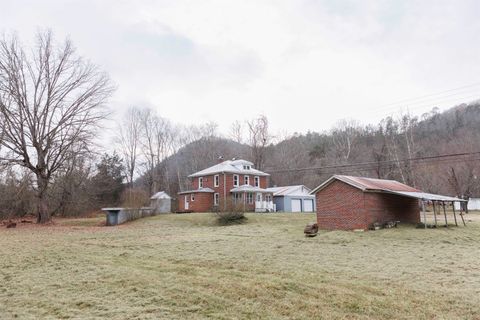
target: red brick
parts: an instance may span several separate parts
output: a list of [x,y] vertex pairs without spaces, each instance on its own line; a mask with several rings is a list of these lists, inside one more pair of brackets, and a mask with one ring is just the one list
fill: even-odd
[[374,222],[382,223],[393,220],[403,222],[416,223],[420,221],[420,213],[418,200],[410,198],[390,194],[380,193],[365,192],[341,181],[336,180],[316,193],[317,221],[320,229],[339,229],[343,230],[366,229]]
[[[225,208],[225,200],[227,202],[226,207],[231,207],[233,199],[230,190],[234,188],[233,179],[234,174],[230,173],[223,174],[219,174],[219,187],[214,186],[214,175],[203,176],[203,187],[212,189],[219,194],[219,209]],[[179,194],[178,199],[178,211],[185,211],[184,200],[187,195],[189,202],[189,211],[200,212],[207,212],[215,210],[214,205],[214,193],[194,192],[195,196],[195,201],[190,201],[190,197],[191,193],[187,194]],[[260,176],[260,188],[267,188],[268,184],[267,176]],[[199,186],[199,181],[198,177],[194,177],[192,182],[193,190],[197,190]],[[252,212],[255,208],[255,197],[252,204],[246,204],[245,209]],[[254,175],[249,175],[249,184],[254,186]],[[244,185],[244,175],[239,175],[239,184]]]

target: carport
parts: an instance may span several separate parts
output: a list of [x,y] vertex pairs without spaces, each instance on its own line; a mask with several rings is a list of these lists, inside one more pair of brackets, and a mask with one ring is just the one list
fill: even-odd
[[[407,197],[416,198],[421,202],[421,206],[424,226],[427,228],[428,224],[425,205],[427,203],[431,203],[433,208],[434,220],[434,224],[436,228],[438,225],[438,219],[437,215],[441,215],[443,210],[443,214],[445,222],[445,227],[448,227],[448,220],[446,210],[447,205],[451,205],[453,212],[455,225],[458,226],[457,216],[456,213],[455,202],[461,203],[468,201],[459,198],[440,195],[422,192],[391,191],[389,193],[395,194]],[[459,213],[459,214],[464,226],[466,225],[463,215],[464,214],[462,208]],[[464,206],[459,206],[461,208]]]

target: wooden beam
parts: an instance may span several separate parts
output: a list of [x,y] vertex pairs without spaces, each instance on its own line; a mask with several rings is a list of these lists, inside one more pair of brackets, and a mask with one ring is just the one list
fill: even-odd
[[455,224],[458,228],[457,218],[456,217],[456,213],[455,208],[453,200],[451,203],[452,205],[454,217],[455,223]]
[[444,210],[445,223],[445,227],[449,228],[448,227],[448,224],[446,212],[445,205],[445,204],[442,200],[443,212]]
[[424,228],[426,229],[427,227],[426,214],[424,202],[425,201],[421,200],[422,208],[423,215],[424,219]]
[[435,201],[432,201],[434,213],[434,217],[435,227],[437,227],[437,219],[436,210]]
[[[466,225],[463,215],[463,212],[462,205],[460,207],[460,215],[464,225],[465,227]],[[461,202],[460,204],[462,204]]]

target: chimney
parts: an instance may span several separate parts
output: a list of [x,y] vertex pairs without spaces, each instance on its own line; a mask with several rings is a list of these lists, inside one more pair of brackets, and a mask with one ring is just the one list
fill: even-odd
[[218,164],[219,163],[223,162],[223,156],[219,156],[217,160]]

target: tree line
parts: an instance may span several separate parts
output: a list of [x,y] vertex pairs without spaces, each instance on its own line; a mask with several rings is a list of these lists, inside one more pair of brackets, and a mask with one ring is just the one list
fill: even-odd
[[253,161],[256,168],[272,173],[270,181],[272,185],[302,184],[313,188],[333,173],[340,173],[398,180],[426,191],[466,197],[478,196],[480,190],[478,182],[479,160],[473,157],[423,163],[411,160],[423,156],[462,152],[480,152],[480,103],[463,104],[440,114],[436,108],[420,117],[405,114],[397,117],[388,117],[375,125],[361,125],[354,120],[341,120],[330,130],[300,134],[275,134],[271,131],[267,115],[260,115],[244,121],[234,120],[228,135],[221,135],[215,122],[189,126],[177,124],[165,118],[154,109],[146,107],[132,107],[125,112],[119,122],[113,151],[102,152],[102,148],[95,145],[94,140],[104,120],[111,116],[107,106],[115,87],[105,72],[77,54],[71,42],[56,43],[50,31],[38,33],[33,49],[26,49],[15,35],[0,38],[0,195],[0,219],[35,213],[39,223],[49,222],[53,215],[70,216],[93,212],[104,206],[146,204],[150,195],[162,189],[174,197],[177,192],[191,187],[188,175],[225,159],[244,158]]

